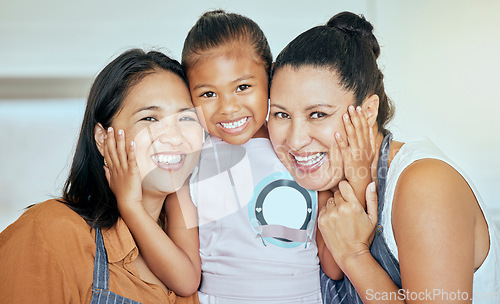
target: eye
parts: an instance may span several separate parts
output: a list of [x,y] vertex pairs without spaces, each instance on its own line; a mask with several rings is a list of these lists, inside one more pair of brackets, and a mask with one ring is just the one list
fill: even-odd
[[279,119],[289,119],[290,117],[287,113],[281,112],[276,112],[272,115],[275,115],[273,116]]
[[194,122],[198,122],[197,118],[196,118],[189,116],[183,116],[179,118],[179,121],[182,121],[180,122],[185,121]]
[[317,119],[321,118],[326,117],[329,115],[325,113],[320,111],[315,111],[317,112],[313,112],[310,114],[310,118],[313,119]]
[[215,95],[217,94],[213,93],[215,92],[210,91],[206,92],[200,95],[200,97],[212,98],[217,96]]
[[240,92],[245,90],[249,88],[250,86],[251,85],[242,84],[244,85],[239,85],[237,88],[236,92]]
[[149,117],[145,117],[141,119],[141,121],[145,121],[154,122],[158,121],[155,117],[147,116]]

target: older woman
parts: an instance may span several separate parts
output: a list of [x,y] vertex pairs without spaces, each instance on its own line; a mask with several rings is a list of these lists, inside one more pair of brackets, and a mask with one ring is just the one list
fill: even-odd
[[[192,104],[185,76],[179,63],[158,52],[145,52],[135,49],[124,52],[102,70],[92,85],[72,166],[61,198],[51,200],[32,206],[19,219],[0,234],[0,293],[4,303],[110,303],[114,301],[121,303],[198,303],[196,293],[200,278],[200,262],[198,252],[198,235],[196,229],[187,229],[180,207],[176,202],[164,204],[167,195],[178,190],[185,182],[196,163],[202,140],[202,130]],[[128,170],[141,177],[134,186],[139,186],[143,213],[153,222],[157,222],[164,207],[166,211],[166,230],[171,241],[164,254],[169,256],[172,264],[169,285],[164,285],[151,271],[144,261],[129,228],[121,216],[117,199],[111,189],[116,190],[117,177]],[[157,225],[153,235],[164,235],[163,229]]]
[[[319,226],[324,243],[347,278],[342,282],[334,282],[322,277],[324,302],[350,302],[379,303],[400,302],[417,303],[446,302],[481,303],[485,300],[497,301],[500,290],[500,250],[498,236],[483,209],[483,204],[475,189],[455,166],[428,141],[396,142],[385,127],[392,115],[391,104],[384,91],[383,76],[376,63],[380,50],[371,25],[363,17],[347,12],[332,17],[326,25],[313,28],[296,37],[277,57],[272,81],[269,126],[270,136],[276,152],[300,185],[313,190],[330,190],[336,194],[320,212]],[[379,186],[378,223],[372,246],[370,237],[377,222],[377,210],[373,184],[367,191],[367,213],[362,207],[359,192],[352,184],[364,179],[367,172],[378,172],[372,176]],[[370,153],[365,154],[367,133],[373,134],[374,147],[379,153],[377,161],[370,165]],[[328,276],[338,277],[338,273],[330,273],[332,259],[318,246],[323,269]],[[355,161],[344,159],[346,140],[359,151]],[[355,127],[355,131],[349,130],[347,140],[344,124]]]

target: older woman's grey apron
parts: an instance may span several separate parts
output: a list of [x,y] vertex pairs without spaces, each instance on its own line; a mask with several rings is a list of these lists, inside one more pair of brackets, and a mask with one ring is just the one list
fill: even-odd
[[114,293],[109,290],[109,269],[106,249],[105,248],[101,231],[99,228],[96,228],[96,250],[94,266],[93,279],[93,284],[92,293],[91,304],[108,304],[115,303],[140,304],[140,302],[137,302],[118,295]]
[[[370,248],[370,252],[374,258],[388,274],[396,285],[401,289],[401,278],[399,264],[387,247],[385,240],[382,235],[383,228],[381,224],[381,218],[383,207],[388,166],[388,161],[392,134],[389,132],[384,138],[381,146],[377,168],[378,192],[378,221],[376,229],[375,236]],[[323,303],[347,304],[350,303],[362,304],[362,301],[352,284],[346,276],[343,279],[335,281],[331,279],[321,270],[321,287]]]

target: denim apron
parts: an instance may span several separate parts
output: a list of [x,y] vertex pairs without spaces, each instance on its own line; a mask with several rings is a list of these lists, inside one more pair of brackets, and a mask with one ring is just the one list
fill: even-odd
[[[370,247],[371,254],[374,258],[388,274],[394,283],[401,289],[401,280],[399,264],[390,251],[382,235],[383,228],[381,224],[381,219],[383,207],[385,191],[385,187],[388,169],[388,160],[392,135],[389,131],[384,138],[381,146],[377,168],[378,192],[378,220],[374,239]],[[321,269],[320,278],[323,303],[328,304],[352,304],[350,303],[362,304],[362,301],[352,284],[346,276],[342,279],[337,281],[330,279]]]
[[100,228],[96,228],[96,250],[94,266],[93,277],[93,284],[92,293],[91,304],[102,304],[115,303],[119,304],[124,303],[130,304],[141,303],[126,298],[118,295],[114,293],[109,290],[109,269],[106,249],[105,248],[102,235]]

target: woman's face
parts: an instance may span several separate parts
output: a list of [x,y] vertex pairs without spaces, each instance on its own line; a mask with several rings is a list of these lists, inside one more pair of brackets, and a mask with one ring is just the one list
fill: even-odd
[[203,133],[191,101],[189,90],[183,80],[172,72],[160,70],[146,76],[130,89],[123,102],[122,108],[112,121],[112,126],[115,130],[124,129],[127,143],[133,140],[136,145],[136,159],[144,189],[168,193],[176,191],[183,185],[197,162],[202,142]]
[[339,132],[345,139],[345,131],[342,116],[347,110],[348,106],[355,103],[354,93],[345,90],[341,87],[335,73],[328,69],[308,66],[293,68],[289,66],[285,66],[276,71],[273,78],[270,93],[270,112],[268,126],[271,140],[276,153],[280,159],[301,186],[314,190],[324,190],[334,188],[344,177],[343,162],[342,157],[334,136],[335,132]]

